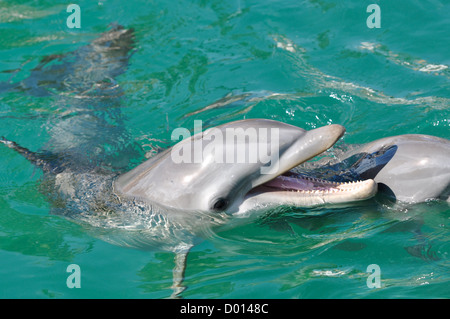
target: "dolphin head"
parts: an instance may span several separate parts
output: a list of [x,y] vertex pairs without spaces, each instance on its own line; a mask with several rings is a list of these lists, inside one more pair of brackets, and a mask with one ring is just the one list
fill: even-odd
[[[450,193],[450,141],[440,137],[418,134],[407,134],[383,138],[364,145],[355,151],[364,156],[353,166],[362,178],[372,178],[379,186],[380,191],[387,193],[399,201],[409,203],[418,203],[433,199],[441,199],[448,200]],[[364,159],[369,154],[369,160]]]
[[282,175],[296,166],[320,154],[335,144],[345,131],[344,127],[334,124],[307,131],[298,127],[272,120],[260,119],[249,119],[228,123],[196,134],[187,138],[121,176],[115,182],[114,187],[119,194],[159,205],[178,211],[226,212],[236,214],[261,205],[277,205],[314,206],[329,203],[335,203],[365,199],[373,196],[376,191],[376,184],[371,180],[351,185],[345,185],[314,179]]

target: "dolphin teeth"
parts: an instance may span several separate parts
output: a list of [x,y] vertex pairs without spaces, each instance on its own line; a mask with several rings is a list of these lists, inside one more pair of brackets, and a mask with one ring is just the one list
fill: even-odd
[[[322,179],[309,176],[298,176],[298,180],[309,181],[303,185],[301,185],[301,181],[299,181],[299,185],[292,185],[292,188],[289,188],[290,184],[282,183],[281,188],[292,193],[297,193],[300,197],[300,195],[307,194],[311,196],[321,196],[325,194],[334,194],[338,195],[338,193],[350,193],[365,187],[366,185],[365,181],[361,180],[349,181],[342,182],[322,180]],[[281,176],[280,180],[286,179],[289,183],[289,177]],[[277,184],[273,187],[277,188]]]

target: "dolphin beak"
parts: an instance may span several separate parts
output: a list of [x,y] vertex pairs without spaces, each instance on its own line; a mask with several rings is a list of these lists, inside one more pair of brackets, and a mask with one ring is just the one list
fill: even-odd
[[271,165],[275,167],[270,173],[264,174],[255,179],[252,185],[253,188],[275,178],[276,177],[297,166],[324,152],[335,144],[345,133],[345,128],[342,126],[337,124],[333,124],[304,132],[299,138],[287,140],[291,137],[284,135],[281,131],[279,139],[279,147],[278,151],[279,157],[277,161]]
[[[302,163],[324,152],[331,147],[343,136],[345,132],[345,128],[343,126],[336,124],[331,125],[325,126],[311,130],[306,132],[305,136],[296,143],[293,146],[295,153],[293,154],[301,154]],[[297,149],[295,147],[298,145]]]

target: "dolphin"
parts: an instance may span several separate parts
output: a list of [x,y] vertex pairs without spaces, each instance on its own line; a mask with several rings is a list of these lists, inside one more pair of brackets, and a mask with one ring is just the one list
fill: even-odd
[[450,140],[434,136],[418,134],[407,134],[383,138],[361,145],[348,145],[349,150],[338,156],[337,163],[326,164],[314,169],[306,170],[308,174],[322,177],[329,180],[342,182],[347,181],[371,179],[377,183],[379,193],[387,195],[396,201],[407,204],[412,204],[434,200],[444,200],[449,201],[450,185]]
[[[80,168],[64,162],[57,154],[50,155],[31,151],[3,137],[0,142],[23,155],[46,172],[46,192],[50,194],[55,205],[53,213],[62,215],[84,225],[89,225],[97,237],[117,245],[145,249],[158,248],[176,252],[172,297],[177,297],[185,288],[182,284],[187,255],[195,240],[213,227],[220,227],[234,217],[240,218],[260,215],[268,209],[282,205],[309,207],[365,200],[375,195],[377,187],[373,180],[345,182],[334,182],[288,173],[292,168],[322,153],[334,145],[345,132],[344,127],[334,124],[307,131],[298,127],[272,120],[260,119],[249,119],[228,123],[202,132],[185,139],[126,173],[120,174],[95,167]],[[265,160],[234,162],[235,158],[230,162],[211,160],[211,153],[227,154],[231,151],[243,150],[248,153],[255,144],[266,149],[272,148],[278,155]],[[183,149],[195,149],[196,142],[202,144],[205,157],[201,162],[177,162],[172,155]],[[276,139],[267,139],[267,134],[256,133],[254,141],[248,138],[249,128],[277,130]],[[209,147],[214,141],[210,135],[231,130],[237,139],[226,139]]]
[[450,140],[434,136],[417,134],[407,134],[379,139],[359,147],[344,156],[347,161],[350,157],[359,158],[343,175],[350,173],[354,179],[373,179],[378,185],[381,192],[388,194],[398,201],[409,203],[418,203],[436,199],[449,200],[450,188]]

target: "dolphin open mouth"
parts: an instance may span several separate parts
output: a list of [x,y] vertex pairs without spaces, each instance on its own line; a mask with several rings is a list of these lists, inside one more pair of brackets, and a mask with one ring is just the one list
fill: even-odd
[[268,206],[277,205],[287,205],[305,207],[312,207],[327,204],[337,204],[365,200],[374,196],[377,191],[377,185],[375,181],[371,179],[358,181],[346,182],[335,182],[308,176],[294,174],[287,172],[274,178],[267,182],[252,189],[247,195],[245,200],[252,201],[256,201],[261,204]]
[[354,192],[371,184],[370,180],[346,182],[334,182],[312,177],[299,175],[294,177],[294,176],[281,175],[260,186],[270,190],[271,189],[275,191],[287,191],[298,192],[304,194],[329,194],[345,192]]
[[373,180],[366,180],[346,182],[334,182],[312,177],[299,175],[295,176],[281,175],[260,186],[260,188],[264,188],[265,191],[285,191],[296,192],[302,194],[330,195],[333,194],[339,195],[344,193],[349,195],[353,195],[365,193],[371,193],[375,184]]
[[[335,204],[359,201],[373,197],[377,191],[377,183],[371,179],[348,182],[336,182],[298,174],[290,170],[295,167],[321,154],[335,144],[344,134],[346,128],[334,124],[303,132],[296,140],[289,144],[288,148],[281,154],[279,164],[280,168],[276,174],[261,176],[259,181],[248,192],[245,196],[243,210],[253,206],[269,206],[284,205],[302,207],[311,207],[329,204]],[[290,133],[284,135],[289,136]]]

